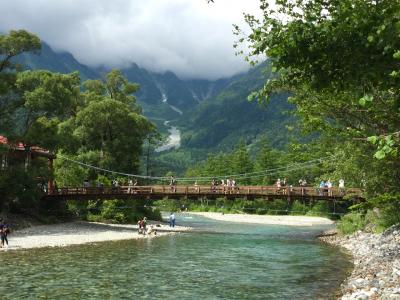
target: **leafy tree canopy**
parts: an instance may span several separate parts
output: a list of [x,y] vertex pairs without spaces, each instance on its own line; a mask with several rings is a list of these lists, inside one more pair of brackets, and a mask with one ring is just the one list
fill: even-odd
[[[399,79],[400,40],[396,37],[400,35],[400,2],[389,0],[376,1],[366,0],[336,0],[320,1],[284,0],[276,1],[276,7],[271,8],[266,0],[262,0],[263,20],[258,20],[249,14],[245,18],[253,30],[246,40],[251,44],[250,56],[263,55],[271,59],[276,77],[268,81],[260,91],[252,94],[251,98],[265,99],[275,90],[285,90],[293,93],[291,101],[298,106],[299,113],[305,121],[305,127],[311,130],[321,130],[339,133],[345,137],[369,142],[377,146],[375,157],[381,159],[387,157],[397,160],[399,153]],[[238,35],[241,29],[236,27]]]

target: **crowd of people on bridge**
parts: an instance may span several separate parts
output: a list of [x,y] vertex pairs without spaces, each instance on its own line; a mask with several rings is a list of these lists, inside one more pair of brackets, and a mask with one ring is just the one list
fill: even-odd
[[218,180],[214,179],[212,180],[211,185],[211,189],[214,194],[217,190],[217,186],[219,185],[220,186],[220,190],[221,192],[226,194],[239,193],[239,188],[235,179],[231,178],[227,179],[226,180],[222,179],[220,181],[219,183]]
[[[298,187],[301,187],[300,191],[304,196],[311,186],[310,186],[305,178],[303,177],[299,179],[296,185],[290,184],[286,176],[282,179],[278,178],[275,182],[274,185],[276,189],[276,193],[285,195],[293,191],[299,192]],[[211,193],[230,194],[240,194],[240,189],[236,180],[232,178],[221,179],[213,178],[210,185],[209,190]],[[320,196],[333,196],[333,192],[337,191],[339,196],[343,196],[345,191],[344,179],[339,179],[337,185],[330,179],[320,181],[316,188],[317,194]],[[129,178],[122,186],[120,181],[114,178],[111,182],[111,191],[117,193],[121,192],[123,193],[134,194],[139,192],[138,180]],[[175,193],[177,192],[177,179],[172,175],[169,182],[170,192]],[[83,187],[88,189],[92,187],[92,185],[89,180],[85,179],[83,183]],[[196,180],[194,183],[194,192],[200,193],[200,186]],[[98,181],[95,183],[97,189],[104,189],[104,184]],[[192,188],[190,192],[193,192]]]
[[[212,178],[210,190],[213,193],[220,193],[229,194],[240,193],[240,189],[235,179],[231,178],[225,179],[220,179]],[[334,182],[330,179],[326,180],[321,180],[321,181],[316,188],[319,196],[333,196]],[[276,193],[285,195],[294,190],[295,185],[289,184],[288,180],[285,176],[283,179],[278,178],[275,183]],[[303,177],[298,180],[298,185],[295,187],[300,187],[301,194],[305,195],[307,190],[310,186],[308,184],[306,179]],[[177,189],[177,182],[174,176],[171,176],[170,183],[170,188],[171,192],[176,193]],[[338,190],[340,196],[344,195],[345,188],[343,179],[338,179]],[[196,180],[194,183],[194,191],[199,193],[200,187]]]
[[[321,180],[317,188],[318,195],[321,196],[333,196],[333,194],[334,182],[330,179],[326,180]],[[289,190],[290,191],[293,191],[293,185],[288,184],[286,176],[282,181],[279,177],[275,183],[277,193],[287,194]],[[307,182],[305,178],[300,178],[298,182],[298,186],[302,188],[300,190],[302,194],[306,193]],[[345,187],[344,178],[343,180],[342,178],[338,180],[338,189],[339,195],[343,196],[345,191]]]

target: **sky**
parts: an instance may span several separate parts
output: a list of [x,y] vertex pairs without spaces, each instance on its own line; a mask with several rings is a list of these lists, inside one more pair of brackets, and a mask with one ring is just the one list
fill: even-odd
[[0,32],[6,32],[12,29],[25,29],[37,35],[57,51],[71,52],[78,61],[89,66],[126,67],[133,63],[152,71],[159,72],[172,71],[182,78],[191,78],[214,79],[230,76],[250,68],[243,56],[236,56],[233,44],[237,38],[233,34],[233,23],[245,27],[243,12],[260,15],[259,0],[216,0],[208,5],[206,0],[49,0],[0,0],[3,13],[0,19]]

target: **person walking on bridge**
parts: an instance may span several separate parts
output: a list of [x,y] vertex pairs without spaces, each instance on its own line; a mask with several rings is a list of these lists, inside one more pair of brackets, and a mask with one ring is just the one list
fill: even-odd
[[339,181],[339,187],[338,185],[339,189],[340,195],[343,196],[345,192],[345,184],[344,179],[341,178]]
[[128,188],[127,192],[128,194],[132,193],[133,182],[132,179],[129,179],[128,184]]
[[279,177],[276,182],[276,189],[277,187],[276,193],[280,193],[281,187],[281,181]]
[[214,194],[216,191],[216,186],[217,184],[215,179],[212,179],[211,186],[211,190]]
[[174,176],[171,176],[170,181],[171,192],[175,193],[176,192],[176,188],[177,182]]
[[332,192],[333,184],[329,178],[327,182],[326,181],[326,186],[328,190],[328,196],[332,196],[333,194]]
[[225,183],[224,179],[221,179],[221,188],[223,193],[226,194],[226,190]]
[[325,181],[323,180],[322,179],[319,185],[319,190],[318,194],[319,196],[323,196],[324,195],[325,187]]
[[303,178],[302,177],[299,181],[299,185],[301,188],[301,194],[304,195],[306,194],[306,192],[305,188],[307,184],[307,181]]

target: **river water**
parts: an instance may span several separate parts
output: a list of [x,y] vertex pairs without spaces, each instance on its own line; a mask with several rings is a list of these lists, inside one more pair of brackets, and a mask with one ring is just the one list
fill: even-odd
[[198,229],[194,232],[156,238],[102,243],[61,248],[52,248],[6,252],[1,254],[1,270],[0,299],[6,299],[333,299],[341,282],[346,276],[350,267],[349,258],[337,249],[317,242],[313,237],[321,228],[309,228],[229,223],[209,220],[202,217],[194,216],[177,215],[177,222],[183,225],[193,225]]

